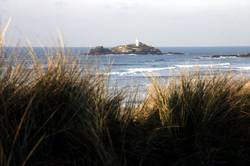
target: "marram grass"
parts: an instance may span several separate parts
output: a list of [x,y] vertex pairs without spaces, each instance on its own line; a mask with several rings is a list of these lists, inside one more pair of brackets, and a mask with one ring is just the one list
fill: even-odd
[[21,64],[14,67],[10,66],[1,71],[0,86],[0,166],[44,166],[70,165],[79,166],[149,166],[153,165],[162,166],[207,165],[211,166],[224,165],[250,165],[250,88],[248,79],[236,79],[232,76],[226,75],[207,77],[202,77],[198,74],[191,76],[183,75],[180,79],[171,81],[165,84],[156,80],[152,81],[152,85],[147,92],[147,96],[142,103],[125,102],[129,98],[121,91],[108,92],[107,84],[108,78],[97,72],[94,76],[89,70],[80,69],[76,62],[68,65],[68,60],[61,50],[52,58],[48,59],[48,66],[45,70],[36,58],[32,70],[28,70]]

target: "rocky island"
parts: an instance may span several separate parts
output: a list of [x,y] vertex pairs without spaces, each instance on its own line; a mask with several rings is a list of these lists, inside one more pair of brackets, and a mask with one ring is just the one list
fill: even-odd
[[158,55],[162,55],[163,53],[158,49],[151,46],[149,46],[141,42],[138,42],[138,41],[134,44],[122,45],[114,47],[110,49],[109,48],[105,48],[102,46],[98,46],[94,48],[93,48],[89,51],[88,55],[99,55],[116,54],[134,54],[143,55],[147,54]]

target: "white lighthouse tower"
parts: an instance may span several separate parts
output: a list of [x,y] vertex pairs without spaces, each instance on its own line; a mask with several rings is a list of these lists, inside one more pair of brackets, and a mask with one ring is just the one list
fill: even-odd
[[140,43],[137,37],[135,43],[136,47],[139,47]]

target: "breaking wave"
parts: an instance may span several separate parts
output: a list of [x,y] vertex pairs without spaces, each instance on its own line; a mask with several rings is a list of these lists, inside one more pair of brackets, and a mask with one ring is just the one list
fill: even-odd
[[206,68],[221,67],[230,67],[231,64],[229,63],[219,63],[217,64],[199,64],[185,65],[175,65],[175,67],[182,68]]
[[177,68],[175,67],[164,67],[160,68],[130,68],[123,72],[112,72],[108,74],[110,75],[114,75],[125,76],[137,74],[146,73],[150,73],[159,71],[168,70],[172,70]]

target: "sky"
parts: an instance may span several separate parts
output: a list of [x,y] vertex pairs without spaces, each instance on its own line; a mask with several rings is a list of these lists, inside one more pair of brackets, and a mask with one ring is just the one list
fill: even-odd
[[156,46],[250,46],[250,0],[0,0],[0,24],[3,25],[11,16],[12,20],[7,36],[6,44],[13,46],[19,43],[25,44],[27,39],[35,46],[53,46],[57,44],[56,40],[59,32],[63,34],[65,45],[77,47],[102,45],[109,46],[134,42],[136,37],[141,41]]

